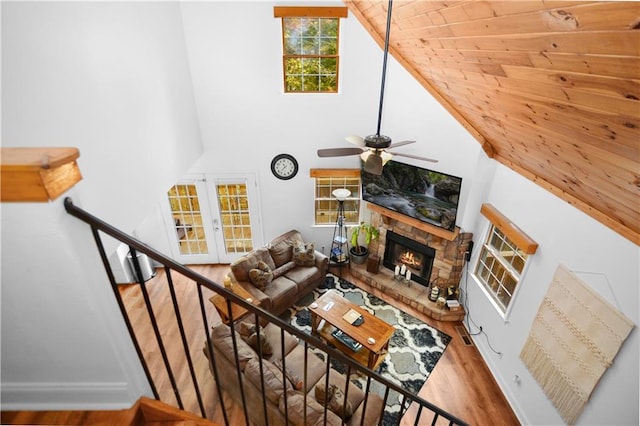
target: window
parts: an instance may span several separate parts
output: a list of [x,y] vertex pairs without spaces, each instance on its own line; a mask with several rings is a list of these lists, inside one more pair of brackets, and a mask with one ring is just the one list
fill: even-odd
[[332,193],[335,189],[344,188],[348,189],[352,194],[344,201],[345,221],[345,225],[355,225],[359,223],[360,201],[360,169],[311,169],[311,177],[315,178],[315,193],[314,197],[315,205],[315,225],[335,225],[338,206],[338,202]]
[[496,209],[488,203],[482,206],[481,213],[487,217],[491,223],[489,232],[485,242],[482,247],[476,266],[475,275],[482,285],[485,291],[503,315],[507,314],[526,265],[530,254],[534,254],[537,249],[537,244]]
[[347,7],[274,7],[274,16],[282,18],[283,63],[284,79],[284,92],[289,93],[336,93],[338,89],[339,49],[339,39],[340,17],[347,17]]

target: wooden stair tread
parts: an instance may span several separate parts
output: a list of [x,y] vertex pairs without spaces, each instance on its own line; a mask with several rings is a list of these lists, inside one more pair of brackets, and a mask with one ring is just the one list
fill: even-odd
[[218,426],[219,424],[159,401],[142,396],[131,408],[122,410],[70,411],[2,412],[2,424],[65,425],[90,425],[95,426],[100,425],[145,426]]
[[137,403],[139,411],[142,415],[145,425],[169,425],[200,426],[213,426],[218,424],[184,411],[157,400],[151,399],[143,396]]

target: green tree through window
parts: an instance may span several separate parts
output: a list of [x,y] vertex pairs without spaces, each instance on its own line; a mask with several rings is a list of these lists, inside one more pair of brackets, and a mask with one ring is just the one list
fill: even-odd
[[275,15],[282,17],[283,53],[283,63],[285,87],[285,92],[290,93],[300,92],[305,93],[336,93],[338,88],[339,50],[339,18],[346,16],[346,8],[297,8],[275,7]]

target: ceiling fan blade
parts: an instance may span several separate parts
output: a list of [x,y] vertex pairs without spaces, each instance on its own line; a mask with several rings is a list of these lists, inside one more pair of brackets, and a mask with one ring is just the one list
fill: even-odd
[[316,154],[320,157],[334,157],[343,156],[358,155],[362,153],[362,149],[358,148],[331,148],[327,149],[318,149]]
[[365,143],[364,138],[355,135],[351,135],[344,138],[351,143],[357,146],[361,147],[365,147]]
[[382,175],[383,163],[381,156],[376,154],[370,154],[364,164],[364,171],[376,175]]
[[403,156],[409,158],[436,163],[438,162],[438,160],[419,156],[397,152],[391,152],[387,151],[391,154],[399,156]]
[[406,145],[411,144],[417,142],[415,141],[402,141],[400,142],[396,142],[391,144],[388,148],[392,148]]

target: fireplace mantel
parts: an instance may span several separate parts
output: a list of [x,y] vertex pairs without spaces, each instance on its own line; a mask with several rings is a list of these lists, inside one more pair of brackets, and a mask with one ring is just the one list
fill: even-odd
[[378,206],[368,203],[366,207],[371,210],[371,223],[380,229],[380,237],[370,243],[369,247],[372,254],[380,258],[384,257],[387,231],[402,235],[436,250],[428,286],[421,286],[416,282],[409,285],[399,286],[398,282],[394,280],[393,272],[385,266],[376,273],[370,273],[364,268],[351,268],[354,275],[373,287],[402,300],[412,300],[415,307],[433,318],[444,320],[458,320],[464,317],[464,309],[453,312],[439,308],[428,299],[428,293],[431,287],[436,286],[443,291],[451,287],[458,289],[462,277],[473,234],[467,232],[463,232],[458,228],[450,232]]
[[454,231],[449,231],[444,229],[410,217],[405,215],[368,202],[367,208],[380,214],[381,216],[392,219],[428,233],[453,242],[458,236],[460,229],[456,226]]

